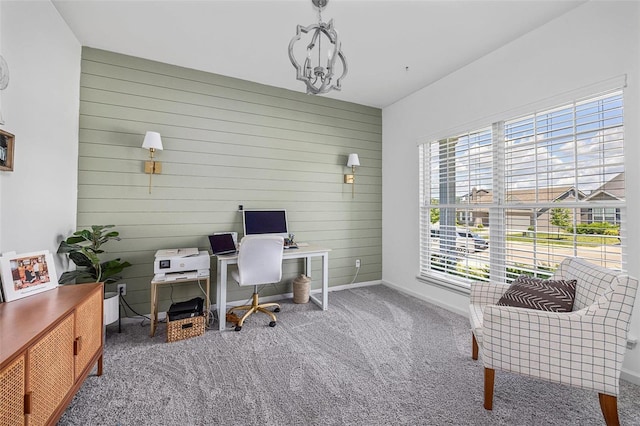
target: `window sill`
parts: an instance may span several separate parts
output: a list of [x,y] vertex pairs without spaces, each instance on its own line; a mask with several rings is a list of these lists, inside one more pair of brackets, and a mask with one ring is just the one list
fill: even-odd
[[457,281],[450,280],[443,276],[430,276],[418,275],[416,277],[418,281],[431,285],[433,285],[459,294],[466,295],[470,295],[470,284]]

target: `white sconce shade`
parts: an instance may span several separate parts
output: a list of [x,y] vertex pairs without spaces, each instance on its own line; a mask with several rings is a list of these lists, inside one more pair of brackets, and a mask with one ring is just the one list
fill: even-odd
[[344,183],[352,185],[352,198],[356,197],[355,196],[355,174],[356,166],[360,166],[359,158],[357,153],[352,153],[348,155],[347,167],[352,167],[352,174],[344,174]]
[[149,193],[151,193],[151,189],[152,177],[153,174],[161,174],[162,170],[162,166],[160,162],[154,161],[154,152],[157,150],[163,150],[161,135],[157,132],[147,131],[145,135],[143,143],[142,148],[149,150],[150,156],[150,161],[146,161],[144,167],[145,173],[150,174],[149,181]]
[[157,132],[147,131],[145,135],[142,147],[143,148],[151,150],[163,150],[162,140],[161,139],[161,135]]
[[359,158],[357,153],[352,153],[348,155],[347,167],[351,167],[360,166]]

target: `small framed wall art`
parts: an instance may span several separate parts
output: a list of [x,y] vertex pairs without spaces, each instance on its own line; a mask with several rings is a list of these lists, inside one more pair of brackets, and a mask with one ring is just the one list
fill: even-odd
[[58,283],[53,257],[49,251],[42,251],[22,254],[6,253],[0,257],[0,275],[2,279],[2,287],[5,301],[9,302],[18,299],[56,288]]
[[15,140],[15,136],[12,134],[1,129],[0,130],[0,171],[13,171],[14,146]]

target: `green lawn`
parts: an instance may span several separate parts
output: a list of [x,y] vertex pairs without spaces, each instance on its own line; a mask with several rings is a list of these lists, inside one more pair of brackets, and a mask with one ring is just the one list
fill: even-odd
[[[546,233],[540,232],[534,233],[531,231],[524,236],[520,233],[512,233],[507,236],[507,241],[528,242],[533,242],[534,238],[533,237],[535,234],[536,243],[541,244],[568,246],[574,245],[573,244],[574,235],[566,233]],[[615,236],[577,234],[575,237],[579,246],[610,245],[615,245],[620,244],[619,238]]]

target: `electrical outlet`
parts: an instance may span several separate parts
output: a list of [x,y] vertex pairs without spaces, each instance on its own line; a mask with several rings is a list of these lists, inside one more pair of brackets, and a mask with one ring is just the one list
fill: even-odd
[[126,295],[126,283],[122,283],[117,285],[117,290],[119,295],[124,296]]
[[356,259],[355,264],[356,268],[360,268],[361,264],[361,260],[360,259]]

